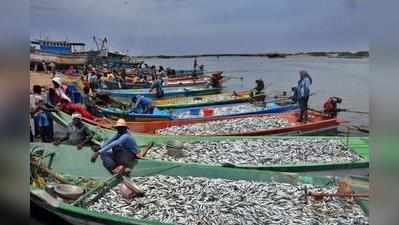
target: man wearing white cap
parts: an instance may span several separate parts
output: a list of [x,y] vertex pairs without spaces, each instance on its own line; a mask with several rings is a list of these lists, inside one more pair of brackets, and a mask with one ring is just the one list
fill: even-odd
[[53,86],[55,91],[55,93],[57,97],[56,103],[60,102],[61,99],[64,99],[68,101],[69,102],[71,102],[71,99],[66,95],[64,90],[62,86],[62,79],[60,77],[56,77],[52,79]]
[[72,145],[76,145],[79,150],[83,148],[83,146],[90,144],[93,137],[94,137],[94,133],[82,122],[82,118],[81,114],[77,113],[73,113],[72,116],[72,122],[68,127],[66,135],[62,138],[54,142],[55,146],[56,145],[63,143],[61,142],[68,141],[68,143]]
[[129,162],[137,159],[136,154],[139,150],[136,142],[129,131],[126,123],[124,119],[119,119],[114,126],[118,132],[114,136],[103,144],[99,148],[95,149],[95,152],[92,157],[90,161],[94,163],[97,159],[99,155],[103,162],[104,167],[111,173],[117,173],[122,171],[128,166]]

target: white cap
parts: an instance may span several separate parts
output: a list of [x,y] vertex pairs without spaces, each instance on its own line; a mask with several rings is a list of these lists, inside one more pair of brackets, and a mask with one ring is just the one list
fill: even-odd
[[82,119],[82,117],[80,113],[73,113],[72,115],[72,119]]
[[113,126],[116,127],[127,127],[126,121],[123,119],[118,119],[115,125]]
[[62,84],[62,79],[60,77],[56,77],[51,80],[61,86]]

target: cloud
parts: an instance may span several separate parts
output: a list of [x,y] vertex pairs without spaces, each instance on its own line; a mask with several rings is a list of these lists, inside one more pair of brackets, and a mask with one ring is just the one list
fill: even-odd
[[332,49],[352,49],[367,48],[367,38],[365,31],[366,26],[358,10],[360,4],[355,1],[340,0],[328,1],[310,0],[298,1],[282,0],[276,1],[254,0],[250,1],[244,0],[220,0],[216,1],[206,0],[197,1],[191,0],[89,0],[85,1],[75,0],[32,0],[31,13],[31,38],[37,38],[41,35],[56,39],[66,39],[85,42],[93,48],[92,35],[101,37],[106,36],[110,41],[111,49],[127,50],[131,53],[144,54],[177,54],[227,52],[254,52],[286,50]]

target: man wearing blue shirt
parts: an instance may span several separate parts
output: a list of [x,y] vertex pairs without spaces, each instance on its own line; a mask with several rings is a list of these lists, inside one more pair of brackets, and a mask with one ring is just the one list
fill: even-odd
[[114,126],[117,130],[117,134],[100,146],[99,150],[97,147],[90,161],[94,163],[100,155],[104,166],[110,173],[114,173],[117,168],[118,171],[123,170],[128,166],[129,162],[134,160],[137,158],[136,154],[139,150],[136,142],[129,131],[124,119],[119,119]]
[[155,94],[157,98],[160,98],[164,96],[164,92],[162,87],[163,85],[163,81],[159,78],[157,78],[152,84],[150,88],[150,92],[153,92],[154,88],[155,90]]
[[135,95],[137,96],[132,97],[132,103],[134,104],[130,110],[129,108],[129,113],[133,112],[136,113],[151,114],[153,111],[154,106],[153,108],[152,100],[143,96],[139,95]]
[[306,123],[308,119],[308,115],[307,111],[308,107],[308,103],[310,94],[310,86],[312,83],[312,79],[309,74],[305,71],[300,71],[300,80],[298,81],[297,92],[298,103],[300,110],[300,115],[297,121]]

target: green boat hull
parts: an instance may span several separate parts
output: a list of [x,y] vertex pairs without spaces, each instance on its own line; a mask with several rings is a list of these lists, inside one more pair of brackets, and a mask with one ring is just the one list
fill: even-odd
[[[156,175],[187,176],[230,179],[233,180],[243,180],[259,182],[280,182],[294,184],[310,184],[324,186],[329,186],[335,184],[335,178],[328,177],[281,173],[278,172],[251,170],[235,168],[228,168],[202,165],[182,164],[178,165],[171,163],[167,163],[148,160],[139,160],[129,176],[151,176]],[[111,176],[107,172],[102,166],[100,161],[92,164],[88,161],[91,154],[90,149],[84,149],[80,151],[72,149],[68,146],[63,145],[58,148],[56,155],[51,162],[51,169],[56,172],[73,176],[77,176],[90,177],[98,179],[105,180]],[[152,221],[141,220],[90,211],[84,208],[65,203],[61,203],[57,205],[50,205],[40,199],[35,195],[31,193],[31,201],[40,206],[76,224],[116,224],[159,225],[164,223]],[[368,191],[368,182],[352,178],[352,182],[354,191]],[[368,200],[364,199],[359,199],[358,203],[368,215]],[[114,185],[118,184],[115,181]]]
[[[362,159],[358,161],[346,161],[330,163],[317,163],[295,164],[290,164],[261,166],[241,165],[233,166],[240,168],[262,170],[268,170],[290,172],[307,172],[312,171],[335,170],[347,169],[364,168],[368,168],[369,164],[368,137],[318,137],[312,136],[311,138],[339,139],[344,143],[349,146],[351,150],[356,152]],[[134,134],[135,139],[139,145],[144,145],[153,142],[156,144],[164,144],[168,141],[175,140],[186,142],[191,142],[205,140],[225,140],[260,139],[277,139],[286,138],[299,139],[310,138],[305,136],[286,136],[282,137],[274,136],[264,136],[242,137],[232,136],[234,137],[220,136],[216,137],[182,136],[158,136],[152,135]],[[114,132],[113,130],[100,128],[90,124],[86,124],[95,132],[95,139],[100,143],[109,138]],[[56,121],[65,126],[70,123],[71,117],[64,113],[59,114],[53,114]],[[181,165],[182,163],[162,161],[158,160],[160,162],[176,166]],[[221,167],[219,164],[210,165],[208,166]],[[149,162],[153,161],[158,162],[155,160],[145,159]],[[52,148],[49,144],[48,148]]]
[[[188,164],[160,161],[143,159],[136,162],[130,176],[149,176],[158,175],[181,176],[187,176],[230,179],[233,180],[243,180],[259,182],[281,182],[293,184],[310,184],[324,186],[334,185],[336,179],[332,177],[319,176],[277,172],[262,170],[274,168],[257,168],[253,170],[246,168],[229,168],[216,165]],[[78,151],[75,146],[61,145],[56,147],[52,144],[32,143],[30,147],[39,146],[50,152],[56,152],[52,157],[48,157],[41,162],[49,166],[51,170],[60,174],[66,174],[70,176],[78,176],[89,177],[105,181],[111,176],[104,168],[100,159],[95,163],[90,163],[90,159],[92,152],[88,147]],[[53,205],[49,204],[33,194],[34,189],[31,188],[31,201],[35,204],[59,216],[74,224],[111,224],[162,225],[162,222],[141,220],[90,211],[85,208],[64,203]],[[368,159],[367,138],[348,138],[349,142],[352,148],[364,157],[368,164]],[[151,141],[160,144],[172,139],[176,140],[176,137],[162,137],[146,135],[136,135],[137,142],[142,145]],[[314,165],[306,164],[301,168],[296,165],[287,165],[275,170],[296,171],[306,171],[314,169],[327,168],[322,165]],[[353,191],[368,191],[368,180],[352,177]],[[103,129],[90,125],[89,126],[96,131],[97,138],[105,138],[113,134],[112,130]],[[358,199],[357,202],[368,215],[368,199]],[[178,137],[177,139],[181,141],[193,141],[204,140],[200,137]],[[241,139],[239,137],[208,137],[207,140]],[[336,169],[342,167],[341,163],[328,166]],[[70,123],[67,117],[62,120],[63,125]],[[247,138],[263,138],[267,139],[280,137],[244,137]],[[302,137],[288,137],[291,138],[304,138]]]

